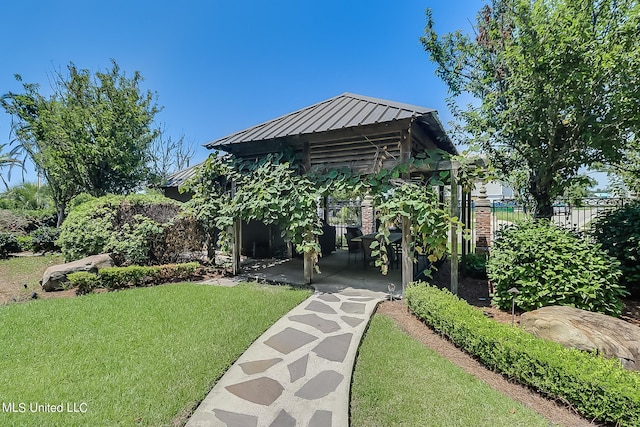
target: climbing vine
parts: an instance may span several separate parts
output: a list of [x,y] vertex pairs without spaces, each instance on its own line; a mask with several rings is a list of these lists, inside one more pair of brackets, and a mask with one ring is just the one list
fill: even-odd
[[382,243],[374,242],[372,254],[378,257],[376,264],[386,275],[389,263],[387,248],[389,244],[390,228],[402,226],[402,218],[407,219],[410,226],[411,242],[409,248],[409,253],[413,262],[417,262],[416,255],[425,255],[432,265],[447,254],[448,232],[451,226],[459,226],[460,224],[457,217],[451,217],[439,202],[437,193],[433,191],[432,187],[424,183],[406,182],[379,196],[375,203],[378,209],[378,218],[382,221],[377,236]]
[[[375,197],[382,225],[377,235],[380,241],[389,243],[389,227],[400,223],[403,217],[410,220],[413,241],[410,248],[411,254],[425,254],[432,263],[443,257],[447,249],[447,233],[451,226],[460,226],[458,218],[452,218],[441,205],[433,187],[445,185],[450,179],[449,171],[438,171],[438,162],[458,162],[458,181],[465,189],[469,189],[483,172],[483,163],[477,160],[451,156],[441,149],[415,156],[391,169],[381,169],[373,174],[361,175],[347,168],[333,169],[314,167],[302,176],[299,156],[290,151],[267,156],[261,159],[250,161],[228,157],[210,156],[184,188],[194,194],[190,205],[198,218],[211,230],[220,230],[221,243],[229,243],[229,236],[226,231],[238,217],[246,221],[255,220],[279,226],[285,241],[292,242],[299,253],[311,254],[315,262],[320,251],[318,237],[322,232],[321,222],[317,214],[317,203],[321,196],[338,193],[354,197],[369,194]],[[380,255],[378,265],[386,275],[388,262],[387,245],[375,241],[374,255]],[[429,179],[417,182],[407,178],[413,171],[420,170],[428,164],[434,171]]]

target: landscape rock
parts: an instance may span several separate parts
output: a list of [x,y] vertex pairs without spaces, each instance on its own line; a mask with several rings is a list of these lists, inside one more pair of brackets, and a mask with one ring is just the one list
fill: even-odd
[[42,289],[48,292],[53,291],[63,290],[66,283],[68,283],[67,275],[76,272],[84,271],[92,273],[97,273],[99,269],[107,267],[113,267],[114,263],[109,254],[100,254],[91,256],[78,260],[63,264],[55,265],[48,268],[43,275],[42,284]]
[[564,346],[589,351],[597,350],[599,354],[618,359],[626,369],[640,371],[640,327],[634,325],[619,319],[599,313],[594,313],[572,307],[556,306],[549,306],[523,314],[520,320],[521,326],[527,331],[538,337],[557,342]]

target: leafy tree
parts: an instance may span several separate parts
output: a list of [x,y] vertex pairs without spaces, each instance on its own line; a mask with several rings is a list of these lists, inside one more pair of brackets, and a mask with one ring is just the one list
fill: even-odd
[[[461,122],[461,134],[468,141],[475,142],[490,155],[495,167],[506,175],[515,170],[522,170],[526,177],[527,191],[535,201],[535,216],[551,218],[553,201],[575,182],[580,167],[598,162],[610,163],[619,161],[625,148],[635,140],[640,124],[640,92],[637,87],[640,76],[640,4],[634,0],[493,0],[478,12],[474,40],[459,31],[439,37],[435,30],[431,11],[427,11],[427,25],[421,42],[437,66],[436,74],[448,85],[454,113]],[[467,107],[461,108],[459,104],[463,94],[475,98]]]
[[[155,101],[155,94],[141,91],[142,76],[137,72],[130,78],[122,72],[116,62],[112,60],[112,67],[92,76],[88,70],[80,70],[72,62],[67,66],[67,76],[59,71],[54,73],[52,86],[53,94],[47,98],[39,92],[39,85],[23,83],[24,94],[8,93],[2,97],[0,103],[13,118],[13,130],[16,141],[50,185],[53,198],[58,215],[58,226],[63,221],[67,203],[76,195],[84,191],[98,197],[110,193],[128,193],[140,187],[148,178],[149,147],[160,131],[152,125],[154,117],[159,110]],[[17,81],[23,81],[18,74]]]
[[[1,170],[8,166],[10,171],[10,168],[17,165],[22,165],[22,162],[18,159],[17,152],[15,149],[12,150],[7,153],[3,152],[7,144],[0,144],[0,170]],[[3,175],[0,175],[0,178],[8,189],[8,184]]]
[[11,187],[5,192],[0,194],[0,198],[4,201],[8,208],[26,210],[33,210],[48,209],[53,207],[50,190],[48,185],[39,185],[35,183],[30,183],[23,183]]

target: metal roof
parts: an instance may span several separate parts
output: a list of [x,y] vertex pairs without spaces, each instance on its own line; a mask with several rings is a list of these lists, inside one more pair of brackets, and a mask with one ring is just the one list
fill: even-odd
[[434,109],[406,104],[349,93],[344,93],[340,95],[296,111],[205,144],[208,149],[217,147],[254,141],[268,140],[296,135],[310,134],[405,119],[421,116],[435,112]]
[[166,182],[160,187],[180,187],[190,178],[195,175],[196,169],[198,167],[205,162],[202,162],[187,168],[174,173],[169,176]]

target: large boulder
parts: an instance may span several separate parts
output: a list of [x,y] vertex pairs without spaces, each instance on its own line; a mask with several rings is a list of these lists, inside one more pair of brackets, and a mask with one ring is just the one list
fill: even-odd
[[114,263],[109,254],[100,254],[91,256],[71,262],[52,266],[45,271],[42,281],[42,288],[46,291],[56,291],[64,289],[64,285],[68,282],[67,275],[76,272],[84,271],[93,273],[97,273],[99,269],[107,267],[113,267]]
[[602,314],[564,306],[550,306],[522,314],[521,319],[521,326],[527,331],[538,337],[557,342],[564,346],[589,351],[597,350],[599,354],[619,359],[624,367],[630,370],[640,371],[640,328],[625,321]]

